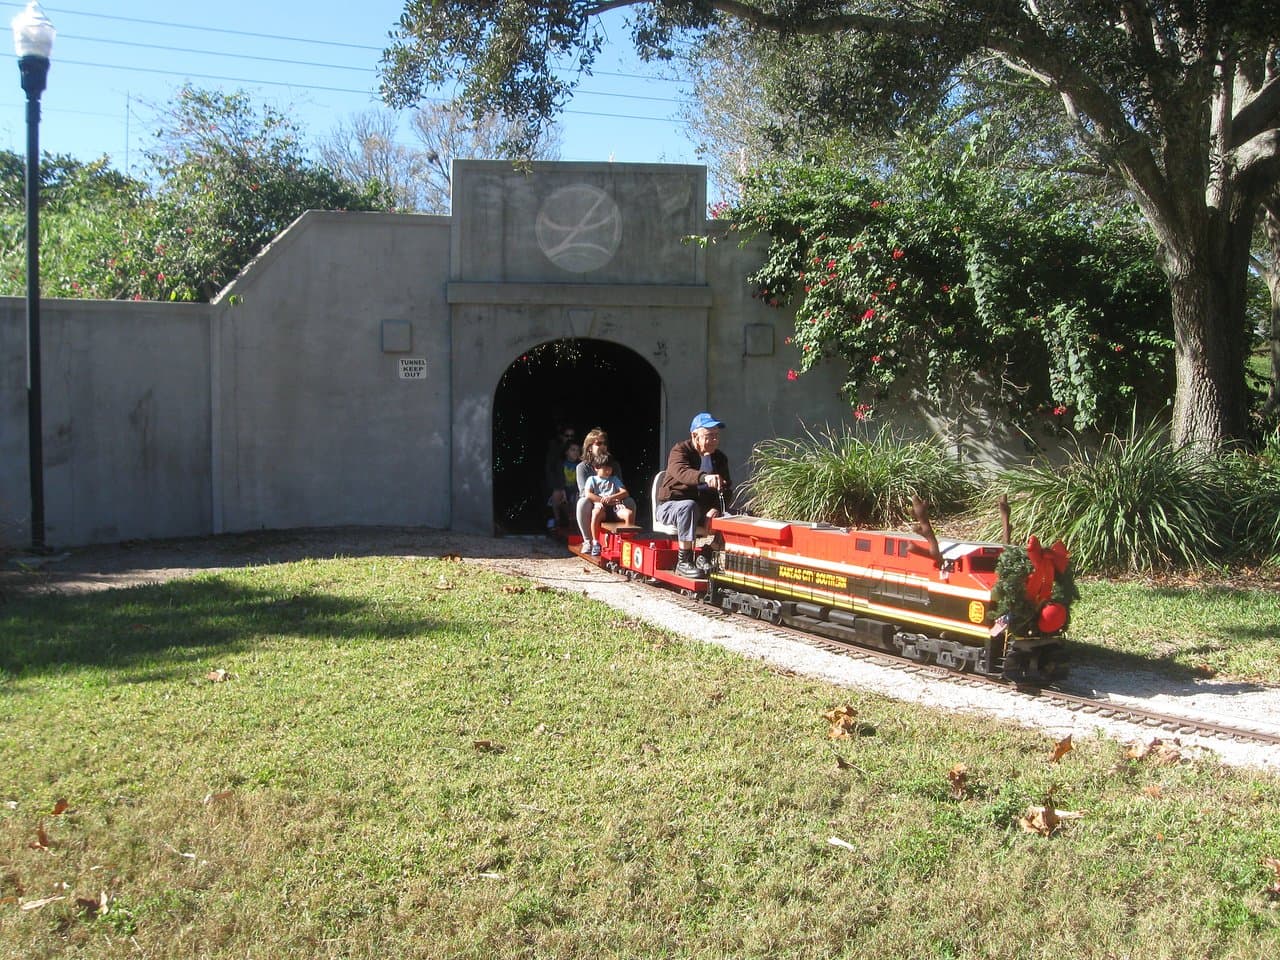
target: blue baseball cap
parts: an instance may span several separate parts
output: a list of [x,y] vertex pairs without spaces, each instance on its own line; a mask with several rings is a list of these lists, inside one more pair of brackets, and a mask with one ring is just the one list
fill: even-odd
[[721,421],[715,418],[709,412],[703,412],[696,415],[692,420],[690,430],[691,433],[699,429],[723,428],[726,425]]

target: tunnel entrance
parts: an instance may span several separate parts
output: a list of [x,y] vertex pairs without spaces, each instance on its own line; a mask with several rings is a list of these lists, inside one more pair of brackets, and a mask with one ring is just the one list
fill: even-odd
[[493,508],[497,534],[545,533],[547,517],[546,461],[560,424],[571,427],[579,444],[591,428],[600,427],[609,434],[611,451],[620,463],[627,487],[638,503],[640,524],[649,525],[648,489],[654,475],[664,464],[664,451],[659,450],[662,409],[662,382],[656,370],[634,350],[604,340],[564,339],[541,344],[518,357],[505,371],[495,392],[493,422]]

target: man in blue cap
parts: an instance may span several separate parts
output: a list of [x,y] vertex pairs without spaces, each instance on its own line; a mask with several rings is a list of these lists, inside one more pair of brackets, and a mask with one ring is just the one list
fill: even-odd
[[705,411],[696,415],[691,422],[689,439],[677,443],[670,452],[665,475],[658,491],[658,520],[676,527],[679,552],[675,570],[678,575],[694,579],[705,578],[706,574],[695,562],[694,551],[697,525],[702,521],[719,515],[721,502],[730,495],[731,483],[727,457],[719,451],[720,431],[725,424]]

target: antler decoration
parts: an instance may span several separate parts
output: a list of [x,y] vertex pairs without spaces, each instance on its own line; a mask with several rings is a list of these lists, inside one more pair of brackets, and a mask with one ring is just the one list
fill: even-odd
[[928,504],[917,496],[912,495],[912,510],[916,521],[914,530],[927,539],[929,546],[928,554],[936,565],[941,566],[942,556],[939,544],[931,524],[928,514]]

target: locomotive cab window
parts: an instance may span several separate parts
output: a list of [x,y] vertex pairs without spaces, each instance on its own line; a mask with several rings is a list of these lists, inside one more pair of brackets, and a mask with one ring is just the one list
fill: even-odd
[[884,542],[884,553],[888,556],[893,556],[895,553],[895,545],[896,541],[887,537]]
[[855,550],[865,552],[871,552],[871,543],[870,539],[864,538],[855,538]]
[[903,558],[907,557],[909,553],[910,545],[907,541],[898,541],[897,553],[899,557]]

